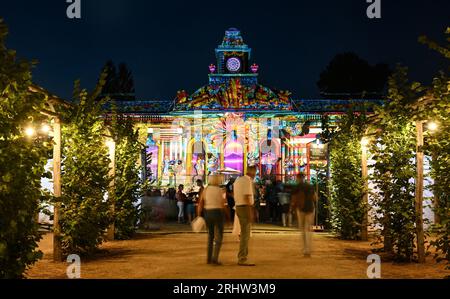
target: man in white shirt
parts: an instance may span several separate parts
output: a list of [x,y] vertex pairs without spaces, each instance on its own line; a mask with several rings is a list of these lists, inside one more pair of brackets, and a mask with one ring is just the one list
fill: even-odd
[[254,180],[256,173],[256,166],[247,166],[247,174],[238,178],[233,185],[234,198],[236,207],[236,213],[239,219],[241,229],[240,240],[240,244],[238,256],[238,265],[245,266],[255,266],[255,264],[247,262],[248,250],[248,244],[250,236],[251,224],[253,220],[254,190],[253,180]]

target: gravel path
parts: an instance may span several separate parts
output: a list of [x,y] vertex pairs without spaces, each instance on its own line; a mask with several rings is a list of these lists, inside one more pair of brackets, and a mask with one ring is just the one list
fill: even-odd
[[[370,243],[358,241],[340,241],[325,233],[314,233],[314,250],[311,258],[304,258],[300,251],[300,238],[298,232],[293,231],[279,232],[271,232],[264,230],[254,232],[250,242],[250,259],[257,267],[237,267],[238,238],[230,233],[225,234],[220,258],[222,266],[206,265],[206,234],[183,233],[151,234],[153,233],[139,234],[134,240],[106,242],[101,246],[105,251],[90,259],[82,259],[81,270],[81,278],[274,278],[367,278],[366,274],[367,266],[366,259],[370,252]],[[394,264],[390,262],[382,262],[381,271],[382,278],[441,278],[448,274],[443,265],[438,265],[428,256],[426,264]],[[26,273],[29,278],[65,278],[67,264],[52,262],[52,234],[45,235],[39,246],[44,253],[44,257]]]

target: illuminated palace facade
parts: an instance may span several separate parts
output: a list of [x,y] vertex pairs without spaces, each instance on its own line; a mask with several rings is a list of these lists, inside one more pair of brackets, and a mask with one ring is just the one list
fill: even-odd
[[208,173],[224,172],[245,173],[247,165],[257,165],[258,177],[274,177],[285,182],[300,171],[310,176],[314,173],[314,164],[327,164],[327,148],[319,142],[323,116],[327,114],[331,127],[339,120],[339,116],[351,105],[369,102],[379,103],[379,100],[342,100],[306,99],[294,100],[289,92],[269,88],[258,83],[259,66],[251,62],[252,50],[245,44],[239,30],[232,28],[225,32],[223,42],[215,49],[216,63],[209,66],[208,84],[189,95],[186,91],[179,91],[174,101],[121,101],[117,103],[119,111],[126,116],[133,117],[146,135],[146,147],[142,161],[144,178],[157,185],[192,184],[197,179],[206,179]]

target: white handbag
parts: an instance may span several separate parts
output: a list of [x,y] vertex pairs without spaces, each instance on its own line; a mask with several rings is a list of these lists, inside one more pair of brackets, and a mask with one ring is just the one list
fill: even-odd
[[205,221],[203,217],[198,216],[191,222],[192,230],[197,233],[201,232],[206,226],[206,225]]

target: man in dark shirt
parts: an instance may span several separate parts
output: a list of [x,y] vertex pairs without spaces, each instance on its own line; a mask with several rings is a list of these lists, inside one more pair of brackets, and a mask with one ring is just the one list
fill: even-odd
[[301,173],[297,175],[297,182],[296,186],[292,189],[291,204],[291,209],[296,212],[300,229],[302,233],[303,243],[303,252],[305,257],[310,257],[312,248],[312,226],[314,222],[314,213],[317,202],[318,197],[313,186],[309,183],[305,181],[305,175]]

